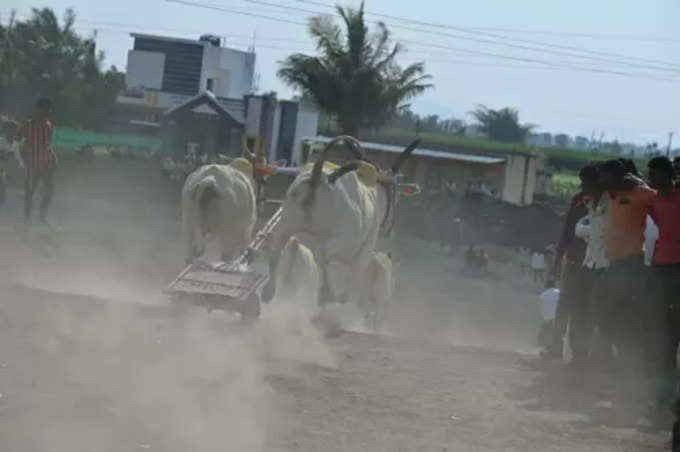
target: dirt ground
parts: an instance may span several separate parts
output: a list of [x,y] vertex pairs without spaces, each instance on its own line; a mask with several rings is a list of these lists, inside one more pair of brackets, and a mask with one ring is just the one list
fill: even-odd
[[50,229],[35,226],[27,230],[21,223],[21,193],[13,190],[0,216],[0,450],[9,452],[170,451],[648,451],[667,449],[667,432],[649,432],[637,412],[615,408],[612,391],[617,385],[617,375],[575,372],[562,365],[537,366],[535,342],[539,321],[537,287],[522,279],[511,265],[495,263],[486,279],[460,277],[458,260],[440,254],[436,246],[399,235],[393,248],[397,269],[397,292],[386,329],[382,334],[367,334],[357,327],[356,317],[348,310],[341,312],[348,332],[334,339],[325,338],[310,325],[294,303],[275,302],[264,307],[261,319],[249,326],[226,313],[172,307],[160,292],[182,267],[183,254],[176,189],[166,186],[145,163],[99,160],[89,165],[67,164],[61,171]]

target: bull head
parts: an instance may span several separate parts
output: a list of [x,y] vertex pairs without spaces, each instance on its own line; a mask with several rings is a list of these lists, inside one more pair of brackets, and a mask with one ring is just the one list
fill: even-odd
[[[364,160],[364,152],[358,140],[352,136],[342,135],[334,138],[327,143],[314,164],[309,181],[310,188],[309,195],[304,203],[309,206],[314,200],[317,188],[321,179],[324,164],[328,157],[328,153],[333,146],[339,143],[343,143],[350,151],[356,160]],[[329,180],[332,184],[343,174],[355,170],[359,167],[355,162],[348,163],[352,169],[343,169],[348,165],[345,165],[329,176]],[[334,175],[341,170],[345,172]]]
[[[379,177],[379,183],[385,189],[387,197],[387,207],[385,215],[381,223],[381,231],[388,236],[394,226],[396,219],[395,213],[397,201],[400,194],[410,196],[418,194],[421,191],[417,184],[404,184],[399,181],[399,173],[401,168],[420,143],[420,139],[416,139],[407,146],[397,157],[389,170],[380,172]],[[359,168],[360,163],[355,161],[346,164],[334,171],[329,177],[329,181],[332,185],[339,178],[346,174]],[[322,154],[317,163],[319,165],[317,179],[320,175],[324,159]],[[335,140],[331,141],[324,151],[324,154],[329,146],[337,140],[344,138],[338,136]],[[363,152],[358,156],[359,160],[363,160]],[[360,150],[361,148],[358,142],[356,144]],[[318,185],[318,179],[314,182]],[[314,170],[317,171],[316,164]]]

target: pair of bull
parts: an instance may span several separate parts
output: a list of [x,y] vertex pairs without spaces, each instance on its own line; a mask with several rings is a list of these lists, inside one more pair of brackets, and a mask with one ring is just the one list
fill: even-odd
[[[312,280],[310,291],[314,291],[315,272],[319,282],[316,299],[323,303],[333,301],[344,302],[351,298],[367,298],[385,298],[375,286],[381,286],[386,291],[391,285],[391,263],[386,255],[375,252],[379,234],[389,235],[394,225],[396,209],[400,193],[413,193],[416,187],[398,183],[398,171],[419,143],[414,141],[397,157],[389,170],[381,171],[365,160],[360,144],[353,137],[341,136],[330,141],[314,164],[302,168],[286,193],[281,221],[274,234],[269,253],[277,277],[271,278],[266,296],[284,291],[305,279]],[[261,184],[261,176],[269,170],[260,157],[244,152],[245,158],[236,159],[228,165],[211,165],[200,168],[188,178],[183,191],[183,217],[188,239],[187,259],[192,259],[205,252],[206,234],[213,233],[220,237],[222,244],[222,260],[229,261],[249,245],[256,219],[257,192]],[[352,153],[353,159],[340,167],[327,161],[330,148],[343,142]],[[295,259],[291,254],[313,256],[313,260]],[[288,268],[296,265],[304,267],[299,271]],[[293,274],[303,274],[302,278],[289,278]]]

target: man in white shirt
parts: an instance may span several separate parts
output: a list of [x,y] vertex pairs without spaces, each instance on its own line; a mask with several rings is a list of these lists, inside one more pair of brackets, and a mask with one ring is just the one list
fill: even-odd
[[597,307],[597,301],[593,297],[593,291],[600,277],[609,264],[606,254],[605,237],[605,231],[608,215],[608,202],[603,197],[603,191],[597,181],[597,164],[591,164],[581,170],[580,175],[582,188],[587,214],[576,223],[575,230],[575,236],[585,241],[586,245],[585,253],[581,268],[578,272],[578,279],[575,283],[574,301],[570,310],[569,342],[573,352],[573,364],[582,365],[588,357],[591,347],[591,341],[596,319]]

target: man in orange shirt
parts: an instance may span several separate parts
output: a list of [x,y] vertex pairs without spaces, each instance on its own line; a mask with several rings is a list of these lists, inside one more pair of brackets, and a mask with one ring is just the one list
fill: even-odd
[[599,167],[599,179],[609,200],[609,212],[605,230],[606,254],[610,264],[595,288],[595,299],[600,325],[604,334],[608,336],[616,346],[620,356],[630,357],[631,352],[640,348],[643,333],[639,316],[644,312],[642,298],[646,277],[644,262],[644,233],[646,225],[646,217],[651,208],[656,192],[648,187],[642,180],[631,174],[619,160],[609,160]]

